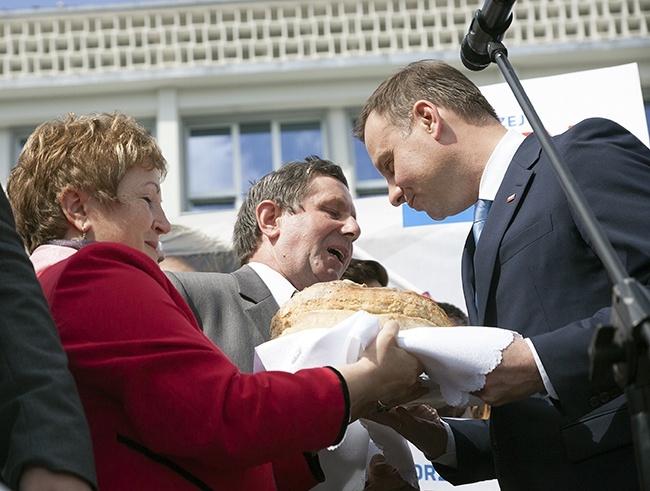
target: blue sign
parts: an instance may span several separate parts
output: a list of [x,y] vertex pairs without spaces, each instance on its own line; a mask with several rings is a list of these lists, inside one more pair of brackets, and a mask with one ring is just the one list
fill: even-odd
[[425,212],[420,212],[413,209],[403,203],[402,208],[403,228],[417,226],[443,224],[463,222],[472,222],[473,220],[474,207],[473,206],[458,214],[439,221],[431,219]]

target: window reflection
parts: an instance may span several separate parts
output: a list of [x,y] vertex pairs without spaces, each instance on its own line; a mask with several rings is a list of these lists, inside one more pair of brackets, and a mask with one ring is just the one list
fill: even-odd
[[273,170],[272,143],[270,123],[262,123],[260,124],[254,124],[242,125],[240,130],[242,174],[242,197],[249,188],[251,184]]
[[357,182],[381,179],[382,177],[373,165],[371,160],[368,154],[364,143],[356,139],[354,141],[354,149],[356,169],[357,178]]
[[303,159],[307,156],[315,154],[322,155],[323,148],[321,126],[320,122],[281,123],[270,121],[257,123],[237,124],[228,127],[191,129],[187,149],[187,182],[188,210],[193,211],[207,211],[235,207],[245,195],[251,184],[287,161]]
[[188,185],[188,195],[191,199],[199,199],[214,196],[232,195],[234,191],[233,145],[229,127],[224,129],[196,130],[191,131],[188,143],[187,181]]
[[287,162],[295,160],[301,160],[310,155],[322,155],[322,141],[320,123],[316,122],[312,123],[285,123],[281,125],[281,139],[282,161]]

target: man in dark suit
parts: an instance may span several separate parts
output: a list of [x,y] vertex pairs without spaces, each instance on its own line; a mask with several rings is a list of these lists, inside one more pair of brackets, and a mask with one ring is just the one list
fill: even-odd
[[0,189],[0,396],[0,483],[4,482],[13,489],[34,490],[88,491],[96,486],[96,480],[91,439],[87,423],[74,381],[67,367],[67,360],[47,304],[26,253],[22,241],[16,232],[12,213],[4,191]]
[[206,273],[167,273],[170,279],[188,302],[206,335],[225,352],[242,371],[252,373],[255,347],[269,340],[270,321],[280,307],[293,293],[317,282],[340,279],[351,258],[354,242],[361,232],[356,221],[356,212],[346,179],[340,166],[314,156],[302,161],[290,162],[256,182],[250,189],[238,213],[234,229],[233,242],[242,267],[230,274]]
[[[455,484],[498,478],[501,489],[638,489],[626,398],[613,379],[598,383],[590,381],[588,347],[599,324],[609,323],[612,285],[580,220],[571,209],[535,136],[526,137],[502,127],[495,111],[472,82],[455,69],[441,62],[426,60],[410,64],[382,83],[366,104],[355,128],[355,136],[364,141],[374,165],[388,181],[390,201],[396,206],[405,203],[437,220],[454,215],[480,201],[492,202],[482,231],[471,231],[462,254],[463,285],[470,325],[486,325],[518,331],[522,336],[502,352],[502,362],[486,378],[485,387],[476,394],[493,407],[489,422],[414,418],[405,410],[394,411],[385,421],[419,446],[433,461],[438,473]],[[650,177],[650,150],[624,128],[608,120],[592,119],[578,124],[554,139],[629,274],[647,287],[650,282],[650,204],[647,187]]]

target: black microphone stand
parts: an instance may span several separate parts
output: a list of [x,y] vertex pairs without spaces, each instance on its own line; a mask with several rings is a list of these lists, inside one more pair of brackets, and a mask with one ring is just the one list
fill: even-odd
[[617,383],[624,389],[628,400],[638,473],[641,490],[650,491],[650,370],[650,296],[645,288],[628,275],[588,204],[569,169],[546,130],[526,94],[507,57],[507,50],[499,40],[493,40],[487,44],[490,61],[497,64],[511,89],[546,154],[570,204],[574,208],[593,243],[595,251],[605,268],[613,285],[611,325],[599,326],[593,339],[589,351],[591,363],[591,380],[601,380],[611,369]]

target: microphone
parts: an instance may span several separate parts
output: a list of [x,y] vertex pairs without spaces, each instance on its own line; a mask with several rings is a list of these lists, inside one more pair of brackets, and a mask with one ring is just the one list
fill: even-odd
[[500,42],[503,38],[513,19],[511,11],[516,0],[486,0],[482,9],[477,10],[468,31],[461,44],[461,60],[464,66],[473,71],[480,71],[487,67],[491,62],[490,56],[488,52],[488,43],[493,41]]

